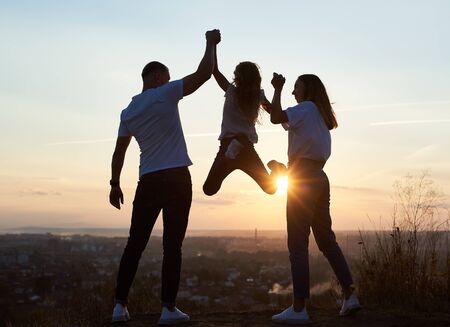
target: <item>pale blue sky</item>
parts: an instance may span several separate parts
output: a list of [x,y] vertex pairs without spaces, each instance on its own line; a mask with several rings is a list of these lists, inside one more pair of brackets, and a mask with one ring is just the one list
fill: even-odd
[[[83,1],[71,2],[49,1],[3,1],[0,5],[0,99],[1,107],[0,126],[3,136],[0,141],[0,228],[28,225],[127,227],[138,168],[138,149],[134,144],[128,153],[123,175],[126,205],[123,211],[115,211],[107,202],[110,159],[114,145],[120,112],[141,88],[140,71],[149,60],[159,60],[167,64],[174,80],[195,71],[204,50],[204,34],[207,29],[220,28],[223,37],[218,50],[220,69],[231,79],[234,67],[239,61],[250,60],[260,65],[267,97],[273,96],[269,78],[275,70],[288,78],[282,100],[284,106],[293,105],[292,86],[299,73],[314,73],[321,77],[335,106],[340,126],[333,134],[333,154],[326,167],[333,187],[334,226],[339,229],[356,228],[365,224],[366,214],[389,216],[392,205],[389,195],[393,181],[408,172],[415,173],[427,168],[445,192],[450,192],[450,42],[450,1],[281,1],[229,1],[220,4],[210,1]],[[180,101],[182,120],[193,165],[194,199],[190,223],[192,228],[284,228],[284,195],[267,196],[243,173],[234,173],[217,196],[209,199],[201,193],[201,186],[217,151],[223,95],[212,79],[196,93]],[[263,161],[274,159],[286,161],[287,135],[264,116],[257,149]]]

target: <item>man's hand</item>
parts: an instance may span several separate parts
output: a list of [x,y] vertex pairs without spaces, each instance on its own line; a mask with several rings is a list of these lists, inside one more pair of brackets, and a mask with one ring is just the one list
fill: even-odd
[[273,86],[275,90],[280,90],[283,88],[285,81],[285,77],[283,76],[284,75],[278,74],[274,72],[273,75],[273,79],[272,77],[271,83]]
[[112,186],[111,189],[109,196],[110,204],[120,210],[120,204],[122,204],[124,203],[124,199],[122,191],[120,187],[121,186]]
[[218,44],[221,40],[221,37],[220,30],[216,29],[208,31],[207,31],[205,35],[208,43],[214,44]]

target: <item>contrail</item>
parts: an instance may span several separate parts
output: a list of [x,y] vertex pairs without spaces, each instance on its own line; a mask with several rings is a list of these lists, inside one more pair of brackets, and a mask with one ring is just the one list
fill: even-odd
[[[45,144],[45,146],[49,146],[70,145],[83,144],[87,144],[106,143],[115,141],[116,139],[112,138],[109,138],[105,139],[82,140],[55,142]],[[218,137],[220,133],[218,132],[209,132],[207,133],[189,133],[185,134],[185,137],[189,138],[204,137],[209,137],[214,136]],[[269,133],[274,133],[285,132],[281,129],[266,129],[262,130],[258,130],[258,133],[262,134]]]
[[407,102],[380,104],[367,105],[355,106],[348,106],[346,109],[344,104],[343,106],[342,104],[343,109],[338,109],[341,105],[336,105],[336,107],[339,107],[334,111],[338,112],[357,111],[359,111],[383,108],[402,107],[415,106],[422,106],[441,105],[450,104],[450,100],[443,100],[439,101],[416,102]]
[[450,122],[450,119],[443,119],[439,120],[414,120],[398,121],[394,121],[378,122],[370,123],[371,126],[377,126],[394,125],[398,125],[415,124],[419,124],[438,123],[445,123]]
[[102,143],[111,142],[115,140],[116,139],[110,138],[106,139],[88,140],[64,141],[62,142],[56,142],[44,144],[47,146],[69,145],[78,144],[87,144]]

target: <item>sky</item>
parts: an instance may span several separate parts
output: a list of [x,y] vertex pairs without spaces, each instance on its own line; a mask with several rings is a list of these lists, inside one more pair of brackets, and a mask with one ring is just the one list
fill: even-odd
[[[204,51],[206,30],[219,28],[223,39],[217,48],[220,71],[231,80],[234,67],[241,61],[254,61],[260,66],[266,96],[271,99],[273,90],[269,82],[274,71],[287,77],[282,99],[283,108],[296,104],[291,92],[298,74],[314,73],[322,79],[334,105],[339,125],[332,133],[332,155],[324,168],[331,182],[331,208],[334,229],[339,230],[370,229],[374,220],[389,220],[393,209],[392,184],[406,174],[419,174],[426,169],[444,194],[450,194],[450,25],[450,1],[234,1],[118,1],[16,1],[2,0],[0,4],[0,130],[0,230],[25,226],[127,228],[130,222],[132,202],[138,177],[139,149],[134,140],[127,153],[121,181],[126,203],[120,212],[108,203],[111,158],[116,138],[120,112],[141,89],[140,71],[147,62],[157,59],[168,66],[173,80],[181,78],[195,71]],[[194,192],[189,229],[285,229],[285,192],[266,196],[251,178],[237,170],[227,178],[218,194],[212,197],[204,195],[201,188],[218,149],[223,100],[223,93],[212,78],[196,92],[180,101],[179,108],[189,153],[194,165],[190,167]],[[259,139],[256,149],[264,163],[274,159],[287,163],[287,134],[264,114],[258,127]],[[162,228],[160,219],[155,228]]]

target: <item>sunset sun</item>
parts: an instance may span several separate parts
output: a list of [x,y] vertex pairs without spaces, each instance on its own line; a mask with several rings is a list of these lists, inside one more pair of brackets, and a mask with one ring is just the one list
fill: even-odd
[[287,176],[284,176],[277,179],[277,194],[282,194],[286,193],[288,185],[288,180]]

